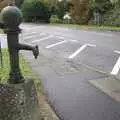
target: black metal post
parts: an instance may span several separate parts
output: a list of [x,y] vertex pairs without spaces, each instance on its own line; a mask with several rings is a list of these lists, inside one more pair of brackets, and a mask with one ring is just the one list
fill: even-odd
[[9,80],[8,78],[9,83],[15,84],[19,83],[24,82],[24,77],[23,77],[20,69],[19,60],[19,50],[29,50],[33,51],[33,54],[36,59],[39,53],[38,46],[33,46],[22,44],[19,43],[19,33],[21,32],[21,28],[20,30],[19,26],[22,20],[22,14],[20,10],[15,6],[11,4],[5,8],[1,11],[1,15],[2,21],[5,27],[4,28],[4,33],[8,34],[7,35],[7,39],[8,47],[10,62],[10,67]]
[[7,35],[7,39],[8,47],[10,62],[10,66],[9,81],[11,83],[20,83],[24,81],[24,79],[21,73],[19,63],[19,53],[18,55],[19,51],[17,48],[18,46],[18,35],[20,31],[19,29],[14,30],[10,29],[12,30],[8,30],[6,31]]

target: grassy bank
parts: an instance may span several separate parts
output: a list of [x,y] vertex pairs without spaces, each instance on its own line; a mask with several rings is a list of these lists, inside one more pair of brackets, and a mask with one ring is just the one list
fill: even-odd
[[[25,76],[27,78],[33,78],[31,79],[35,80],[35,82],[37,89],[41,90],[41,86],[39,78],[33,73],[30,67],[21,55],[20,57],[20,65],[21,71],[24,77]],[[2,78],[1,82],[3,83],[6,83],[8,78],[10,68],[9,61],[9,55],[7,49],[2,49],[3,61],[3,68],[2,68],[0,63],[0,77]]]
[[4,33],[3,32],[2,28],[1,30],[0,28],[0,34]]
[[60,26],[65,27],[76,28],[80,29],[81,28],[90,29],[103,30],[107,30],[116,31],[120,31],[120,27],[116,27],[106,26],[95,26],[83,25],[69,24],[50,24],[48,25],[55,26]]
[[[28,64],[21,55],[20,57],[20,66],[22,73],[24,76],[25,77],[32,78],[34,81],[37,89],[38,101],[40,110],[41,120],[59,120],[59,118],[58,118],[53,110],[47,102],[45,97],[44,94],[41,83],[40,82],[39,76],[38,78],[34,73],[33,73],[31,68]],[[7,50],[8,49],[2,49],[3,57],[3,68],[1,68],[1,63],[0,66],[0,78],[2,78],[2,80],[0,82],[2,83],[6,83],[7,81],[10,68],[9,64],[8,60],[9,62],[9,56]]]

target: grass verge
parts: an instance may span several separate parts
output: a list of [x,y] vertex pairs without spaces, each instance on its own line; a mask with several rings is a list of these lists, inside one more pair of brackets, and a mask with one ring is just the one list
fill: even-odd
[[[40,108],[41,120],[59,120],[59,118],[58,118],[53,110],[48,103],[44,94],[42,86],[40,82],[40,80],[38,76],[32,72],[32,70],[28,63],[26,62],[23,56],[20,56],[20,65],[21,71],[24,77],[30,78],[33,79],[36,86],[38,96],[39,108]],[[1,68],[1,63],[0,66],[0,77],[2,78],[0,82],[2,83],[6,83],[7,81],[10,68],[9,63],[9,55],[7,49],[2,49],[3,59],[3,68]]]
[[82,28],[89,29],[102,30],[107,30],[116,31],[120,31],[120,27],[116,27],[106,26],[97,26],[83,25],[69,24],[50,24],[48,25],[57,26],[67,27],[74,28],[78,28],[78,29]]
[[[40,81],[36,74],[33,73],[30,67],[26,61],[24,60],[23,56],[20,56],[20,65],[21,71],[24,77],[25,75],[25,78],[30,78],[34,80],[36,87],[38,90],[41,90],[41,86]],[[8,50],[6,49],[2,49],[3,61],[3,69],[0,64],[0,71],[1,83],[7,83],[8,78],[9,74],[10,66],[9,61],[9,57]]]
[[3,32],[2,28],[1,30],[0,28],[0,34],[4,33]]

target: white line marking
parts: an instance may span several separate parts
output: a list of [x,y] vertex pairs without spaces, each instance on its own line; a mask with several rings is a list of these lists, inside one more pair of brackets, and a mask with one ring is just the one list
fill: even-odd
[[36,32],[28,33],[24,33],[24,32],[19,35],[21,37],[32,36],[32,34],[36,34]]
[[116,50],[113,52],[120,54],[120,51]]
[[50,48],[55,47],[55,46],[63,44],[63,43],[67,42],[65,39],[64,41],[58,42],[54,44],[49,45],[44,48],[48,48],[46,49]]
[[87,46],[92,47],[96,47],[96,45],[92,44],[87,44]]
[[55,36],[51,35],[50,36],[44,37],[38,40],[31,41],[33,42],[31,43],[40,42],[46,40]]
[[34,36],[32,35],[30,36],[24,37],[24,40],[30,39]]
[[36,37],[40,37],[46,35],[46,33],[41,33],[38,35],[33,35],[25,37],[24,36],[24,40],[26,40]]
[[68,40],[71,42],[78,42],[78,40],[70,39],[72,40]]
[[60,36],[55,36],[60,39],[64,39],[64,37]]
[[110,73],[113,75],[117,75],[118,71],[119,73],[120,65],[120,57],[119,57],[114,67],[113,68],[112,72]]
[[76,51],[76,52],[69,56],[69,59],[72,59],[79,53],[87,47],[87,44],[83,45]]
[[35,34],[37,32],[26,33],[22,32],[23,35],[28,35]]
[[69,59],[72,59],[85,49],[87,46],[94,47],[96,47],[96,45],[88,44],[84,44],[86,45],[83,45],[75,52],[71,55],[70,54]]

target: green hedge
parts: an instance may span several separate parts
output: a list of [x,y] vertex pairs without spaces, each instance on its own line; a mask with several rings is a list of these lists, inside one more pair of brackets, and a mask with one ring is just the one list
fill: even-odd
[[105,13],[103,17],[103,25],[111,26],[115,26],[120,27],[120,7],[117,7]]
[[44,3],[38,0],[33,0],[31,1],[25,2],[23,5],[22,9],[24,20],[24,21],[29,22],[48,22],[50,17],[50,12],[48,6]]

